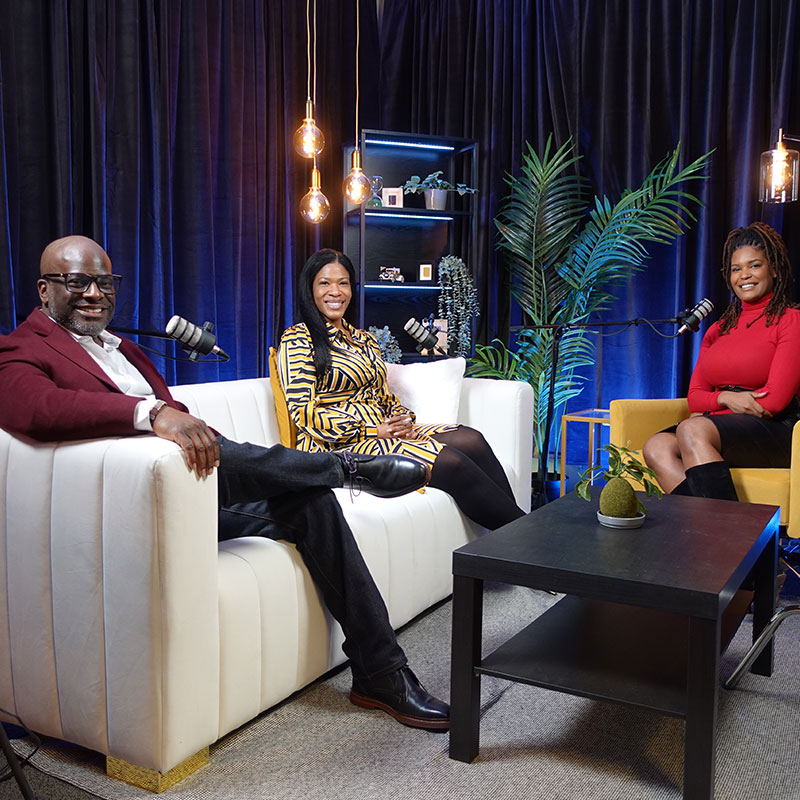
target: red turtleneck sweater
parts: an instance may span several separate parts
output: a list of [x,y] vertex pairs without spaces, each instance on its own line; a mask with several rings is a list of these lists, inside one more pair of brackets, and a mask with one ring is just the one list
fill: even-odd
[[737,326],[720,335],[719,322],[715,322],[704,336],[699,357],[693,373],[688,394],[690,412],[732,413],[728,409],[718,405],[719,387],[733,385],[768,394],[757,401],[769,412],[776,414],[783,410],[800,391],[800,309],[787,309],[778,321],[767,327],[765,316],[761,316],[772,294],[754,303],[744,303]]

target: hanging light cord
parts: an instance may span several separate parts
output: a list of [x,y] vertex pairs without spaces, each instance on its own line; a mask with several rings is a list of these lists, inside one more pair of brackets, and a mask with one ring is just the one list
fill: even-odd
[[315,109],[316,107],[317,70],[317,0],[314,0],[313,11],[313,30],[314,50],[313,65],[314,63],[313,72],[313,93],[312,98]]
[[358,149],[359,141],[359,107],[360,87],[359,64],[360,42],[360,1],[356,0],[356,49],[355,60],[356,60],[355,79],[355,148]]
[[311,98],[311,42],[310,19],[310,0],[307,0],[306,26],[307,30],[307,97]]

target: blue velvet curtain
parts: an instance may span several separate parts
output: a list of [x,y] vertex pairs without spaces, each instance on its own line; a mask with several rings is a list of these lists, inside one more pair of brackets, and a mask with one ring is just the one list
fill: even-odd
[[[800,135],[800,92],[800,35],[797,3],[792,0],[454,0],[385,0],[382,49],[384,121],[387,127],[478,138],[482,147],[479,205],[482,237],[478,267],[483,301],[482,332],[487,339],[519,319],[509,305],[491,223],[505,190],[504,175],[517,172],[525,139],[540,153],[550,132],[560,144],[571,136],[583,158],[581,167],[597,193],[617,197],[625,187],[638,185],[655,164],[681,141],[685,163],[714,148],[708,181],[690,187],[703,201],[692,230],[672,247],[652,247],[649,267],[616,292],[619,299],[603,319],[668,318],[707,295],[721,311],[728,299],[719,271],[721,246],[729,229],[762,218],[784,233],[795,263],[800,265],[800,210],[795,206],[763,208],[757,201],[758,156],[774,143],[779,127]],[[664,340],[642,326],[614,336],[598,337],[598,364],[582,396],[570,407],[605,406],[613,397],[668,396],[685,393],[701,335]]]
[[[306,76],[305,4],[300,0],[37,0],[0,7],[0,332],[7,332],[36,305],[35,280],[43,244],[66,233],[83,233],[103,243],[124,279],[116,320],[119,326],[158,330],[172,314],[215,322],[220,345],[233,356],[229,364],[177,365],[156,361],[172,382],[264,375],[267,349],[293,321],[293,279],[308,254],[320,245],[341,246],[342,145],[353,139],[354,0],[319,0],[317,114],[329,141],[321,160],[323,188],[334,206],[326,223],[314,229],[301,222],[296,207],[308,187],[309,166],[292,151],[291,136],[303,114]],[[412,0],[383,0],[380,33],[375,0],[361,0],[361,126],[475,138],[481,142],[478,258],[481,339],[504,336],[516,319],[497,259],[492,221],[505,190],[504,175],[517,170],[526,139],[539,150],[551,131],[559,143],[573,137],[595,191],[612,195],[640,180],[680,139],[687,160],[715,148],[708,181],[694,186],[704,204],[691,231],[673,247],[654,248],[649,268],[622,288],[606,319],[670,317],[707,294],[720,309],[727,300],[719,273],[719,252],[728,229],[761,217],[783,231],[795,261],[800,261],[799,208],[762,208],[756,199],[757,156],[773,142],[779,127],[800,134],[800,74],[797,0]],[[639,328],[601,341],[597,368],[579,405],[605,404],[614,397],[683,393],[701,337],[663,340]],[[171,351],[167,342],[141,341]]]
[[[213,321],[220,346],[231,355],[230,363],[176,363],[155,359],[170,381],[184,382],[265,375],[267,349],[293,319],[293,276],[308,254],[324,242],[336,246],[341,239],[342,140],[353,136],[355,16],[355,0],[323,0],[318,3],[318,118],[330,141],[320,161],[324,185],[334,208],[321,228],[306,227],[297,213],[298,202],[309,186],[310,164],[294,153],[291,136],[303,117],[306,88],[306,4],[300,0],[37,0],[3,4],[0,10],[0,189],[0,332],[8,332],[38,304],[35,288],[40,253],[47,242],[71,232],[87,235],[102,243],[123,279],[115,320],[116,326],[161,331],[174,312],[196,322]],[[373,63],[377,61],[377,17],[374,3],[362,0],[362,29]],[[368,108],[376,108],[377,73],[366,73],[361,94]],[[174,354],[172,343],[142,337],[140,343]]]

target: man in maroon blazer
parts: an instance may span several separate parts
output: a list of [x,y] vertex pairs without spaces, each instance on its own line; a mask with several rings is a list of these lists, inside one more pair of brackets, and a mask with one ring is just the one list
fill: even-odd
[[38,289],[42,304],[9,336],[0,336],[0,428],[41,442],[151,433],[180,445],[188,466],[201,480],[217,469],[220,539],[257,535],[294,542],[329,609],[345,631],[344,651],[350,660],[354,679],[350,699],[359,706],[382,709],[406,725],[442,731],[449,727],[449,706],[426,692],[409,667],[391,627],[385,606],[330,488],[350,483],[379,496],[395,496],[420,487],[428,477],[425,466],[403,456],[367,457],[356,455],[300,452],[277,445],[269,448],[224,439],[172,398],[166,383],[139,347],[105,330],[112,319],[120,276],[112,274],[110,258],[95,241],[76,235],[54,241],[43,251]]

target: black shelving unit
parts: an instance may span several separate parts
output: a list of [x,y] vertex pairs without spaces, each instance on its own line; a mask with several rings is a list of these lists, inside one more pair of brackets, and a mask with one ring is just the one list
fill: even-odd
[[[343,223],[344,250],[351,257],[358,271],[357,304],[357,325],[362,328],[388,326],[409,358],[416,357],[412,342],[402,328],[409,318],[424,318],[433,313],[436,317],[439,289],[436,268],[441,257],[448,254],[458,255],[473,272],[472,255],[476,234],[475,195],[448,192],[446,211],[426,210],[423,195],[403,195],[403,208],[346,205]],[[399,188],[413,175],[425,176],[439,169],[452,184],[464,183],[477,189],[478,145],[475,140],[366,129],[361,131],[359,144],[365,175],[382,175],[384,188]],[[404,279],[402,283],[380,282],[380,266],[398,267]],[[421,264],[432,264],[431,280],[419,280]],[[344,172],[349,171],[352,145],[344,148]]]

